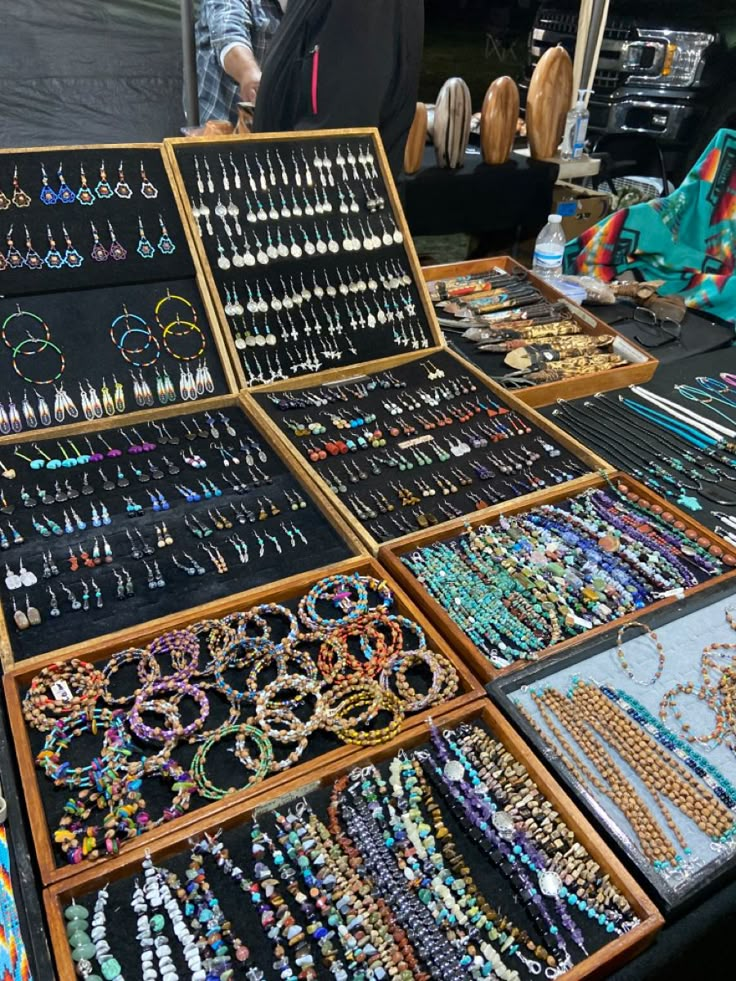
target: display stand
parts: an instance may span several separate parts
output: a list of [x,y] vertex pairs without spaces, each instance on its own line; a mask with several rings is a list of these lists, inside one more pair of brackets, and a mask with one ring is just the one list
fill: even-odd
[[[654,733],[660,717],[660,699],[675,685],[697,680],[706,636],[709,642],[730,642],[733,633],[724,618],[724,610],[733,606],[734,582],[731,578],[690,593],[686,598],[644,611],[635,618],[654,631],[666,654],[662,675],[652,687],[634,683],[622,669],[615,653],[618,642],[618,625],[591,636],[566,651],[555,652],[541,664],[530,665],[489,685],[489,692],[534,749],[548,761],[559,778],[590,813],[626,860],[634,866],[638,878],[656,898],[657,904],[670,918],[680,915],[730,880],[736,863],[733,845],[716,846],[673,806],[673,820],[690,845],[691,870],[676,874],[656,870],[643,854],[622,813],[608,799],[571,773],[561,755],[552,751],[518,708],[519,704],[536,719],[527,692],[551,687],[568,689],[574,676],[625,693],[653,717],[646,731]],[[667,728],[679,739],[678,760],[698,760],[704,767],[715,767],[729,780],[734,781],[733,755],[724,743],[704,744],[684,738],[706,734],[712,729],[712,714],[695,693],[689,699],[681,694],[673,716],[671,710],[666,717]],[[642,629],[633,627],[620,638],[628,665],[636,667],[636,675],[648,679],[656,669],[654,646]],[[651,806],[653,800],[633,771],[625,769],[637,793]]]
[[[10,544],[4,555],[12,581],[1,581],[0,649],[5,668],[20,660],[47,660],[74,650],[80,657],[97,650],[103,637],[129,638],[149,620],[160,630],[171,629],[188,607],[196,611],[223,596],[292,577],[318,565],[325,566],[363,550],[355,537],[338,522],[325,498],[293,474],[269,434],[264,439],[255,426],[252,408],[239,397],[228,396],[210,400],[208,413],[194,411],[184,414],[179,406],[130,416],[121,432],[111,419],[59,429],[60,443],[21,436],[15,448],[22,456],[11,456],[18,476],[4,483],[7,519],[0,522]],[[16,610],[26,611],[26,596],[31,608],[39,610],[40,624],[20,629],[15,619]],[[217,569],[215,548],[226,562],[224,570]],[[11,527],[24,539],[16,545]],[[66,458],[85,461],[70,467]]]
[[[92,645],[73,648],[56,656],[56,662],[66,663],[76,656],[102,669],[112,655],[121,650],[145,647],[163,633],[250,609],[266,602],[293,606],[319,579],[345,575],[369,576],[385,582],[395,598],[393,612],[418,623],[425,633],[430,647],[453,665],[458,673],[458,694],[446,704],[448,708],[477,700],[483,692],[479,683],[397,584],[388,577],[374,559],[354,558],[321,570],[231,596],[165,620],[136,626],[120,634],[108,636]],[[80,864],[65,864],[63,855],[53,843],[51,816],[57,823],[70,792],[62,787],[59,791],[34,765],[35,756],[43,747],[44,735],[26,726],[21,705],[24,694],[43,666],[37,660],[33,665],[24,664],[5,674],[4,683],[10,722],[42,881],[46,884],[72,878],[80,872]],[[336,761],[349,761],[360,756],[360,747],[343,743],[328,733],[317,732],[295,766],[276,773],[245,790],[229,793],[226,798],[208,803],[205,798],[194,794],[190,808],[180,816],[143,832],[146,843],[167,836],[174,827],[195,825],[229,807],[243,804],[255,796],[274,793],[300,777],[321,772]],[[145,796],[156,815],[171,804],[172,791],[158,778],[149,783],[144,778]],[[400,731],[411,732],[445,708],[436,706],[413,714],[407,713]],[[232,758],[224,749],[213,765],[213,779],[221,784],[232,779]],[[224,698],[219,698],[210,705],[211,716],[219,724],[229,715]],[[99,751],[98,740],[86,735],[78,740],[91,756]],[[182,747],[184,765],[188,767],[197,746]],[[136,847],[135,838],[119,845],[122,856]],[[243,671],[233,675],[233,683],[242,685]],[[244,722],[250,711],[244,704],[239,719]],[[113,859],[105,855],[97,861],[106,867]],[[133,670],[124,677],[140,686]],[[418,684],[427,684],[420,674],[412,678]],[[267,670],[262,677],[271,680]]]
[[370,361],[420,349],[433,350],[444,343],[421,280],[421,272],[378,133],[374,128],[190,140],[167,140],[164,146],[172,182],[177,192],[181,216],[197,249],[242,388],[316,373],[331,366],[359,368]]
[[[471,364],[448,350],[431,356],[405,356],[373,362],[362,375],[343,368],[321,374],[311,385],[280,382],[251,394],[261,426],[278,440],[297,465],[302,466],[328,497],[336,510],[373,553],[385,542],[397,539],[408,544],[422,539],[422,514],[426,519],[424,526],[452,521],[452,513],[441,509],[445,500],[441,486],[429,502],[419,494],[420,502],[404,507],[395,487],[412,483],[415,476],[431,479],[434,472],[454,482],[458,491],[446,496],[456,515],[475,511],[492,516],[508,507],[503,498],[520,497],[531,503],[544,498],[554,480],[542,467],[559,462],[562,470],[569,473],[569,489],[585,486],[585,471],[606,470],[605,464],[574,440],[564,437],[515,396],[502,390]],[[352,417],[364,408],[364,401],[336,402],[320,412],[315,408],[310,416],[330,426],[326,434],[309,438],[296,437],[292,425],[310,415],[310,407],[283,413],[273,402],[291,393],[298,398],[322,393],[340,385],[365,385],[373,375],[388,379],[389,389],[375,389],[367,406],[377,419],[358,431],[360,435],[379,425],[387,444],[350,455],[349,461],[363,469],[369,478],[352,486],[349,473],[345,482],[348,493],[335,493],[335,461],[346,458],[343,453],[312,462],[308,448],[351,434],[331,425],[330,416]],[[424,408],[432,415],[433,406],[423,403],[421,392],[441,387],[454,378],[477,386],[440,403],[454,412],[454,424],[427,431],[421,421]],[[513,488],[516,471],[505,474],[494,464],[493,449],[519,449],[523,446],[539,452],[539,460],[527,471],[533,474],[539,489],[531,489],[533,482]],[[372,499],[367,492],[386,495],[400,512],[408,512],[402,529],[377,508],[375,518],[365,521],[347,499],[354,494],[364,503]],[[409,473],[393,466],[383,466],[380,475],[371,471],[371,456],[383,459],[407,449],[410,463],[412,446],[427,453],[433,466],[419,465]],[[531,430],[519,439],[510,422],[508,440],[503,435],[489,438],[489,445],[473,448],[473,434],[486,423],[504,426],[504,411]],[[384,402],[396,402],[399,409],[404,394],[419,406],[404,416],[387,414]],[[451,447],[463,441],[469,450],[458,456]],[[473,481],[465,486],[457,480],[457,468]],[[390,387],[391,375],[406,383],[406,388]],[[478,478],[476,465],[489,471],[485,481]],[[447,460],[437,460],[436,446],[446,450]],[[555,455],[550,459],[541,442],[552,448]],[[402,426],[403,420],[416,431],[409,434]],[[381,536],[377,525],[383,527],[390,537]],[[402,427],[394,436],[389,435],[393,426]],[[428,377],[436,372],[445,373],[436,380]],[[513,483],[507,487],[503,482],[505,476]],[[501,481],[494,493],[494,479]]]
[[[595,950],[573,967],[566,976],[574,981],[584,978],[603,977],[651,942],[663,920],[655,908],[579,812],[572,801],[559,787],[539,762],[519,745],[512,729],[489,703],[477,702],[435,715],[434,722],[440,728],[452,727],[465,722],[480,723],[507,747],[526,768],[530,776],[597,863],[603,868],[626,897],[640,921],[633,929]],[[176,862],[176,857],[189,848],[188,841],[195,836],[224,829],[225,840],[230,840],[229,831],[238,831],[237,841],[244,843],[249,839],[244,826],[255,814],[265,821],[272,810],[307,795],[310,800],[319,798],[321,788],[327,788],[335,779],[357,767],[384,761],[402,749],[407,751],[426,742],[427,729],[420,725],[378,749],[334,762],[305,778],[296,779],[276,797],[266,794],[254,797],[246,806],[233,806],[200,821],[198,825],[157,840],[148,847],[154,863]],[[73,981],[75,974],[68,950],[63,910],[73,899],[86,903],[91,893],[108,883],[114,884],[139,872],[145,849],[140,847],[128,855],[113,859],[103,867],[91,868],[83,874],[56,884],[46,891],[45,900],[60,981]],[[256,942],[253,931],[248,931],[249,942]],[[479,876],[483,873],[476,864],[472,872]],[[245,910],[242,897],[237,900],[239,909]]]
[[0,263],[1,300],[0,307],[0,368],[5,382],[0,418],[0,438],[108,416],[119,417],[146,407],[154,414],[161,406],[207,399],[236,391],[236,381],[199,266],[179,217],[159,144],[136,144],[119,146],[49,147],[31,150],[10,149],[0,152],[0,206],[4,206],[8,229]]
[[[524,666],[524,662],[517,662],[501,669],[494,668],[489,660],[447,614],[445,610],[428,592],[402,561],[402,557],[415,549],[437,541],[449,541],[458,537],[468,525],[473,528],[497,520],[497,516],[478,514],[469,519],[458,519],[438,529],[428,530],[408,541],[385,545],[379,552],[380,560],[394,577],[400,582],[471,668],[476,676],[486,681],[517,671]],[[615,485],[623,482],[643,499],[670,513],[692,532],[691,538],[715,545],[719,549],[728,554],[728,549],[720,539],[684,513],[673,507],[667,507],[663,501],[632,478],[619,472],[609,478]],[[530,502],[514,501],[502,511],[505,515],[521,513],[531,510],[536,504],[553,503],[563,500],[585,489],[606,487],[608,478],[592,476],[574,486],[568,485],[556,488],[547,494],[545,498]],[[580,644],[583,638],[593,638],[608,630],[608,626],[598,626],[580,636],[570,637],[539,653],[539,657],[543,659],[554,653],[571,649]],[[672,605],[675,599],[671,596],[662,598],[650,606],[651,611]],[[704,582],[690,589],[688,594],[696,594],[708,588],[708,584]],[[634,619],[640,614],[636,611],[616,620],[619,624]],[[736,576],[734,570],[725,573],[723,580],[732,581]],[[735,558],[731,554],[731,566]]]
[[[567,309],[566,316],[583,326],[585,334],[591,336],[610,336],[613,340],[613,351],[629,362],[629,364],[585,375],[581,375],[560,381],[512,387],[521,402],[534,407],[549,405],[561,397],[572,398],[607,391],[650,380],[659,363],[649,352],[623,336],[603,320],[568,299],[511,258],[503,256],[442,265],[425,267],[422,272],[427,282],[497,270],[513,274],[523,274],[540,293],[552,302],[562,302]],[[448,333],[449,344],[487,374],[500,380],[507,369],[503,363],[503,355],[477,351],[475,343],[463,339],[461,333]],[[462,330],[462,320],[457,323]]]

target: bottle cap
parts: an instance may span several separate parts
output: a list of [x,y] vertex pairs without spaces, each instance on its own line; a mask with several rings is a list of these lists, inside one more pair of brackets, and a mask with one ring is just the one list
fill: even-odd
[[551,214],[548,216],[548,220],[550,223],[557,224],[561,223],[562,219],[562,216],[558,214]]

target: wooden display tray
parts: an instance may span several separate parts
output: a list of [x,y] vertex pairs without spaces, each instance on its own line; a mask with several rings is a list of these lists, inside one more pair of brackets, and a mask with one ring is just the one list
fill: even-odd
[[[276,585],[268,584],[159,621],[154,621],[65,651],[54,660],[65,661],[75,657],[94,663],[102,661],[118,650],[147,644],[164,631],[179,628],[206,618],[216,618],[266,602],[280,603],[302,595],[316,582],[328,575],[357,573],[385,581],[395,595],[397,612],[420,624],[432,649],[444,655],[457,668],[460,693],[446,703],[406,717],[400,732],[410,733],[447,708],[455,708],[477,700],[483,696],[482,686],[462,660],[457,656],[398,583],[392,580],[374,558],[361,556],[332,565],[317,572],[303,573]],[[42,666],[38,661],[32,665],[25,661],[3,678],[11,730],[42,882],[46,885],[80,876],[81,865],[58,865],[51,834],[45,817],[39,785],[46,778],[35,766],[28,730],[22,711],[22,693]],[[143,841],[145,849],[177,828],[189,828],[229,809],[241,809],[244,803],[309,776],[327,771],[336,765],[359,757],[365,750],[346,744],[267,778],[259,784],[185,813],[180,818],[145,833],[140,839],[122,843],[119,855],[126,856]],[[102,858],[89,865],[105,869],[115,860]]]
[[[324,761],[320,768],[307,775],[296,775],[275,794],[268,790],[252,795],[245,806],[232,803],[215,812],[201,813],[199,821],[142,844],[102,864],[97,864],[72,877],[67,877],[44,891],[44,902],[60,981],[76,981],[75,968],[69,952],[63,910],[71,901],[97,891],[111,881],[137,874],[148,850],[155,864],[187,849],[192,836],[240,826],[249,820],[254,812],[277,806],[280,795],[290,798],[305,795],[320,786],[327,786],[354,767],[381,762],[402,749],[409,749],[427,740],[427,730],[421,723],[380,747]],[[664,921],[654,905],[577,807],[573,800],[532,753],[499,711],[486,698],[434,713],[434,722],[443,729],[474,720],[482,723],[526,768],[532,779],[589,853],[625,896],[640,922],[632,930],[617,937],[573,967],[564,977],[569,981],[604,977],[637,955],[651,943]]]
[[[190,229],[186,222],[182,222],[185,238],[194,269],[194,277],[229,392],[234,395],[242,387],[233,367],[227,341],[227,335],[223,334],[217,312],[211,298],[205,274],[197,250],[193,248]],[[170,180],[170,170],[163,144],[152,142],[140,143],[63,145],[23,148],[0,149],[0,154],[17,156],[29,153],[47,153],[53,158],[57,152],[85,150],[99,151],[107,157],[111,165],[111,174],[115,169],[116,150],[158,150],[161,155],[164,169]],[[0,436],[0,447],[18,442],[25,436],[31,436],[38,440],[48,435],[53,438],[62,433],[85,432],[96,426],[97,420],[91,423],[84,420],[69,425],[44,427],[6,436]],[[117,425],[122,426],[164,416],[169,412],[170,406],[157,406],[136,412],[130,412],[108,417],[103,421],[117,420]],[[203,411],[214,409],[219,396],[204,396],[192,403],[178,402],[175,407],[181,410],[187,409],[192,405],[201,406]],[[177,188],[171,184],[174,201],[178,204]]]
[[527,272],[530,282],[550,301],[565,301],[570,308],[570,318],[584,325],[586,334],[597,336],[604,334],[618,338],[636,359],[627,365],[556,382],[550,382],[513,390],[519,400],[532,407],[546,406],[561,398],[572,399],[621,388],[650,380],[659,363],[649,352],[625,337],[604,321],[578,305],[535,275],[511,257],[503,256],[449,264],[424,267],[422,271],[426,282],[482,272],[495,268],[508,272],[519,270]]
[[[479,368],[450,349],[446,349],[442,352],[460,362],[464,370],[478,378],[494,396],[531,422],[591,468],[591,473],[567,482],[564,486],[570,494],[589,486],[595,472],[613,473],[614,468],[582,443],[521,401],[515,393],[507,392],[486,376]],[[343,521],[373,554],[377,554],[382,545],[345,504],[340,496],[334,493],[315,467],[309,463],[299,449],[276,424],[251,394],[247,393],[245,397],[252,406],[259,430],[269,435],[291,459],[293,469],[304,474],[313,485],[317,486]],[[362,375],[384,371],[424,358],[431,358],[431,351],[380,359],[363,365],[357,370],[356,366],[326,370],[311,377],[277,382],[254,390],[255,394],[313,388],[342,379],[356,379]],[[410,547],[425,539],[427,532],[419,529],[383,543],[391,546]],[[543,488],[513,500],[530,507],[545,500],[553,488]],[[510,502],[505,501],[469,514],[483,516],[487,520],[507,510]],[[436,526],[443,529],[465,521],[464,517]]]
[[[179,208],[180,217],[198,258],[220,326],[220,334],[224,339],[241,390],[252,387],[254,391],[264,390],[265,385],[250,386],[244,372],[239,353],[235,347],[226,315],[189,202],[189,197],[176,157],[176,147],[189,146],[194,142],[201,146],[226,148],[246,144],[260,143],[272,145],[276,143],[343,139],[355,137],[372,141],[377,166],[385,185],[392,215],[403,236],[406,256],[435,345],[423,350],[429,354],[446,345],[424,282],[422,271],[380,136],[375,127],[256,134],[248,136],[210,136],[191,138],[169,138],[164,141],[164,160]],[[362,362],[344,366],[344,370],[351,374],[363,371],[374,362]],[[295,375],[293,381],[312,380],[322,373]]]
[[[153,415],[148,409],[120,417],[108,417],[84,424],[82,431],[86,434],[142,424],[153,418],[162,422],[169,418],[199,412],[238,408],[244,414],[299,483],[325,518],[343,539],[354,554],[363,556],[366,551],[359,538],[338,519],[325,495],[311,482],[305,479],[304,468],[294,468],[271,433],[263,430],[255,416],[251,402],[241,395],[227,395],[212,398],[206,401],[185,403],[163,407]],[[184,620],[192,622],[205,616],[212,604],[198,605],[131,627],[87,640],[77,645],[65,647],[18,661],[26,670],[57,660],[64,655],[86,657],[102,646],[109,651],[116,647],[128,646],[144,630],[154,634],[173,629]],[[15,664],[12,645],[12,625],[8,622],[0,605],[0,660],[3,670],[11,669]],[[80,423],[58,426],[51,438],[58,439],[71,438],[80,433]],[[14,436],[14,446],[40,441],[40,435],[34,431]],[[286,579],[269,586],[275,588],[290,580]],[[315,571],[319,570],[319,556],[315,556]],[[194,586],[191,593],[197,595]]]
[[[461,518],[422,532],[411,541],[400,541],[382,546],[378,558],[395,579],[412,595],[428,617],[471,668],[475,674],[486,682],[519,670],[533,662],[521,660],[501,669],[494,668],[488,659],[450,618],[441,606],[402,562],[400,556],[416,548],[457,537],[468,524],[474,528],[487,523],[496,515],[480,512],[468,519]],[[540,504],[553,503],[566,499],[586,489],[606,486],[606,479],[601,476],[592,476],[583,487],[579,481],[557,486],[535,500],[530,500],[534,495],[518,499],[500,510],[507,515],[527,511]],[[655,502],[697,531],[697,535],[727,552],[729,547],[714,533],[702,526],[689,515],[664,500],[625,473],[617,471],[610,478],[615,483],[623,479],[629,487],[646,500]],[[603,624],[577,636],[566,639],[542,651],[536,661],[585,643],[610,629],[610,624]],[[678,601],[674,595],[657,601],[647,607],[648,613]],[[638,618],[643,611],[636,610],[614,621],[618,625]],[[686,595],[696,594],[708,588],[712,579],[686,590]],[[719,580],[736,578],[735,570],[723,574]]]

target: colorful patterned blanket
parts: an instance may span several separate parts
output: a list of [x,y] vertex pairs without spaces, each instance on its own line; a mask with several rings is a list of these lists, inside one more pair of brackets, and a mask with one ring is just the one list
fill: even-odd
[[593,275],[608,282],[631,270],[641,280],[663,279],[666,284],[659,289],[662,294],[680,293],[688,306],[705,310],[736,324],[736,278],[734,274],[736,239],[736,131],[721,129],[716,135],[679,188],[668,196],[620,210],[566,245],[565,269],[568,273]]

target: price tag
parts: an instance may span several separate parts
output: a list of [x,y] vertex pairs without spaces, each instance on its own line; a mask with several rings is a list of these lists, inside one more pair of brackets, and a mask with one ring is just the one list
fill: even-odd
[[51,691],[54,698],[57,701],[67,702],[73,700],[73,695],[66,681],[61,680],[51,684]]

